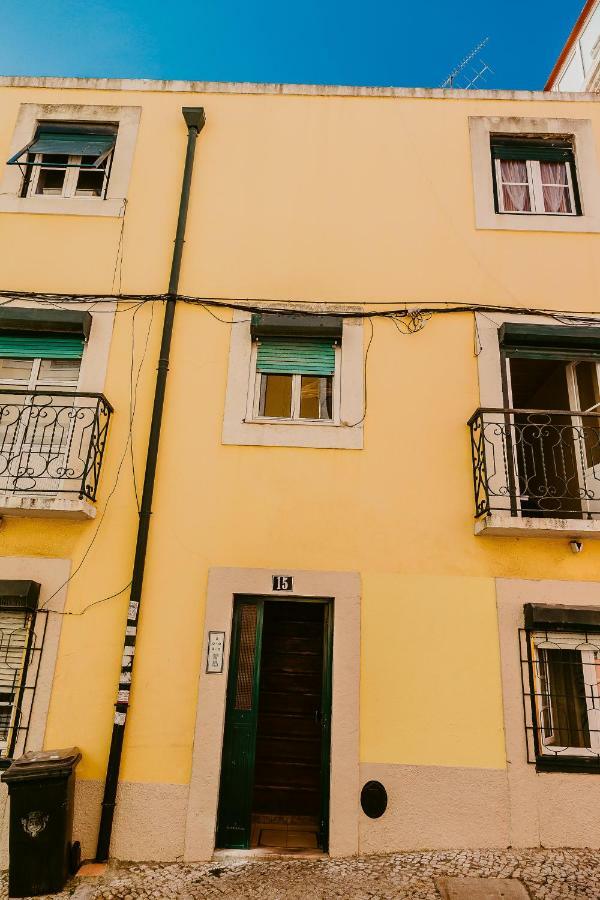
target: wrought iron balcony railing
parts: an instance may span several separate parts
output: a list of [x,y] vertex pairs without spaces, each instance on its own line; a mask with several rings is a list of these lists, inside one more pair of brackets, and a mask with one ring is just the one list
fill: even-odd
[[554,411],[530,409],[503,409],[479,408],[469,420],[473,466],[476,518],[492,512],[502,512],[513,516],[600,519],[600,413],[585,413],[577,411]]
[[79,393],[49,389],[32,391],[5,388],[0,390],[0,493],[52,496],[73,495],[95,501],[98,480],[103,458],[112,406],[101,393]]

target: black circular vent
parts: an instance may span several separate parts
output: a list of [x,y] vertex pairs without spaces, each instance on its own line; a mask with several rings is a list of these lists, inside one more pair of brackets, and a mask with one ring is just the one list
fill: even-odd
[[371,818],[378,818],[382,816],[387,807],[387,793],[383,785],[377,781],[369,781],[363,787],[361,793],[361,806],[364,813]]

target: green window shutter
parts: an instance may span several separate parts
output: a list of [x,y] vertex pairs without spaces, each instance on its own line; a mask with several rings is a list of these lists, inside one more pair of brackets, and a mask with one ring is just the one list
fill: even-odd
[[492,137],[491,144],[492,157],[496,159],[513,160],[532,160],[552,162],[561,161],[570,162],[574,160],[573,148],[570,141],[550,140],[545,141],[535,140],[517,140],[500,137],[496,138]]
[[281,337],[259,340],[257,359],[257,371],[266,374],[302,374],[324,376],[333,375],[335,367],[335,352],[334,345],[331,339],[297,339]]
[[9,334],[0,332],[0,358],[32,358],[75,359],[83,357],[84,336],[79,336],[59,334],[54,335],[45,333]]
[[60,131],[42,128],[38,132],[34,140],[24,147],[16,154],[7,161],[9,165],[19,164],[26,153],[34,154],[88,156],[94,157],[93,163],[85,163],[83,167],[97,166],[114,147],[116,140],[116,134],[79,131]]

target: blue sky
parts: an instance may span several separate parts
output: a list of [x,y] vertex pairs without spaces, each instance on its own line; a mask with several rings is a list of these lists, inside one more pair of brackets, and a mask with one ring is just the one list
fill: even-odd
[[540,89],[582,6],[584,0],[506,0],[492,3],[488,0],[420,3],[401,0],[218,0],[144,0],[59,0],[27,0],[23,4],[5,1],[0,20],[0,74],[129,77],[411,86],[438,86],[468,51],[487,35],[491,39],[482,56],[494,71],[481,86],[492,88]]

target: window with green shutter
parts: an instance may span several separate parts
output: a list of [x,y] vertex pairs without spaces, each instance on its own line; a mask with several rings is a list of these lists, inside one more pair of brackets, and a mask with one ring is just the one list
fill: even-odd
[[578,191],[573,140],[565,136],[539,135],[532,137],[517,135],[497,135],[491,135],[491,147],[496,213],[580,216],[581,211]]
[[258,337],[256,341],[256,370],[257,388],[255,402],[255,414],[262,419],[274,419],[331,422],[334,417],[334,385],[336,370],[336,340],[330,336],[299,336],[282,334],[271,336]]

